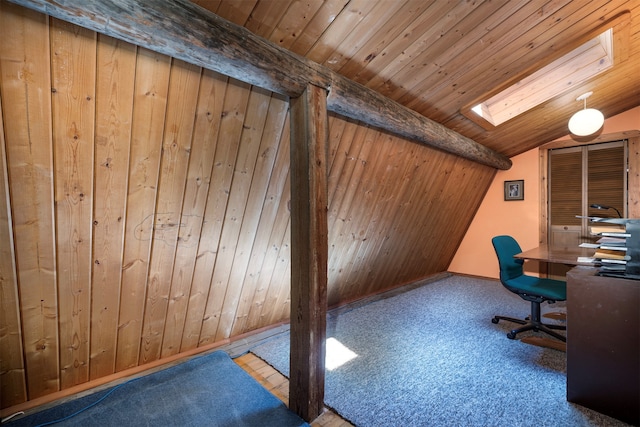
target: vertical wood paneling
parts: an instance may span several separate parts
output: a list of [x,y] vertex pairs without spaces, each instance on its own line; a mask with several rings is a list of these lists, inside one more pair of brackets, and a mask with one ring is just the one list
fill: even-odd
[[[348,182],[345,177],[334,194],[334,200],[330,202],[329,209],[330,215],[328,219],[329,223],[329,241],[332,246],[328,265],[330,283],[345,282],[344,269],[346,259],[340,257],[344,249],[353,242],[356,235],[354,223],[358,219],[353,217],[351,211],[358,206],[355,198],[363,176],[366,170],[370,168],[369,161],[374,159],[369,157],[373,146],[372,141],[380,131],[368,128],[357,134],[358,141],[355,146],[352,144],[349,158],[350,162],[347,169],[343,169],[343,174],[348,177]],[[375,150],[373,155],[379,152]]]
[[[7,165],[3,124],[0,120],[0,393],[4,406],[14,405],[26,401],[27,395],[23,356],[22,336],[19,307],[19,299],[15,259],[14,242],[11,230],[12,218],[10,208]],[[2,101],[0,97],[0,117],[2,117]]]
[[[249,101],[231,188],[231,196],[229,200],[223,233],[221,239],[212,283],[213,287],[223,286],[227,289],[223,299],[219,303],[219,320],[215,333],[215,341],[221,340],[229,337],[242,287],[242,281],[255,235],[254,225],[259,217],[259,207],[250,203],[249,199],[253,178],[266,182],[265,177],[256,170],[258,155],[261,147],[260,142],[264,132],[265,122],[271,99],[270,93],[254,88],[251,93]],[[253,192],[252,196],[259,196]]]
[[51,27],[53,139],[54,149],[57,244],[57,256],[59,304],[61,383],[63,389],[85,382],[89,379],[89,350],[91,291],[91,248],[92,228],[95,97],[96,61],[96,33],[53,18]]
[[[198,246],[205,210],[212,169],[217,143],[217,138],[226,84],[226,78],[216,73],[204,70],[201,80],[196,111],[190,158],[181,217],[173,274],[171,282],[171,292],[168,305],[161,356],[166,357],[180,352],[188,309]],[[193,292],[197,299],[203,299],[201,290],[194,287]]]
[[277,248],[279,248],[275,266],[274,265],[268,295],[261,314],[261,323],[272,324],[289,318],[291,297],[290,289],[291,277],[291,224],[289,219],[286,225],[285,233]]
[[[348,215],[350,223],[350,233],[344,236],[344,240],[340,250],[333,250],[332,258],[336,264],[341,265],[338,277],[354,278],[353,271],[358,269],[358,261],[356,254],[360,245],[364,243],[370,244],[373,242],[368,242],[369,237],[366,233],[369,222],[369,217],[381,207],[376,204],[374,199],[375,195],[380,193],[381,180],[384,176],[384,171],[391,163],[389,157],[389,151],[394,149],[391,144],[383,143],[378,149],[373,151],[369,157],[362,161],[362,178],[357,178],[358,186],[354,191],[362,196],[359,203],[351,203]],[[382,141],[381,134],[377,133],[372,136]],[[348,263],[342,263],[337,260],[348,260]],[[350,287],[356,285],[352,283],[345,283]],[[365,144],[371,145],[370,142],[365,141]],[[386,164],[381,165],[382,161]]]
[[31,400],[59,390],[58,325],[55,256],[55,241],[53,209],[53,162],[51,128],[51,94],[49,40],[49,21],[45,16],[2,2],[0,6],[1,86],[2,104],[11,108],[3,107],[3,119],[13,219],[13,230],[18,281],[20,292],[20,304],[28,396]]
[[252,254],[245,280],[245,288],[254,290],[250,300],[248,313],[243,328],[239,325],[243,322],[237,321],[238,331],[257,329],[263,320],[262,311],[270,289],[271,279],[285,231],[288,225],[289,178],[289,141],[290,133],[288,116],[285,120],[284,127],[280,141],[276,160],[262,208],[260,221]]
[[217,255],[221,248],[221,235],[223,231],[227,206],[230,194],[234,169],[238,152],[244,119],[246,112],[250,91],[249,85],[237,82],[230,82],[225,95],[225,101],[220,130],[219,140],[225,142],[217,148],[212,175],[212,184],[209,192],[207,205],[205,223],[201,240],[201,248],[207,252],[205,257],[199,256],[196,266],[197,277],[209,281],[209,290],[202,320],[198,346],[213,342],[219,319],[219,308],[226,292],[226,286],[215,286],[212,277],[215,272],[214,267],[217,263]]
[[336,260],[344,259],[349,260],[348,264],[341,266],[345,276],[349,278],[349,283],[345,285],[351,288],[357,288],[361,278],[361,272],[371,269],[365,256],[367,249],[375,245],[375,230],[379,228],[379,224],[387,219],[381,215],[385,212],[386,201],[390,198],[387,192],[389,187],[396,187],[397,183],[394,178],[398,175],[398,157],[405,145],[398,140],[394,145],[391,136],[377,136],[381,146],[367,163],[368,167],[374,172],[366,174],[368,179],[361,180],[361,187],[358,191],[361,195],[362,201],[350,215],[353,219],[354,217],[350,243],[344,246],[342,251],[335,251]]
[[236,294],[242,287],[241,282],[232,287],[228,285],[236,254],[241,226],[244,218],[246,205],[252,177],[249,171],[253,171],[258,153],[260,136],[262,132],[270,99],[263,90],[253,88],[250,93],[246,109],[243,128],[241,132],[238,151],[231,177],[231,183],[222,232],[211,282],[211,288],[217,291],[214,298],[210,298],[207,307],[209,318],[203,325],[201,333],[201,341],[205,336],[213,342],[222,339],[217,335],[219,326],[223,316],[223,308],[226,302],[227,310],[224,328],[230,326],[235,312]]
[[253,296],[255,288],[245,282],[246,275],[257,234],[266,192],[278,149],[285,119],[288,111],[288,102],[281,98],[273,96],[270,101],[264,128],[260,135],[256,135],[256,141],[260,143],[255,163],[251,165],[246,165],[244,170],[239,171],[251,180],[251,187],[248,195],[243,219],[238,239],[238,249],[234,255],[233,264],[228,281],[228,287],[234,292],[227,292],[223,305],[221,318],[217,333],[217,339],[229,338],[238,319],[246,319],[249,309],[247,294]]
[[[206,305],[216,248],[212,243],[218,239],[212,235],[214,228],[211,221],[216,212],[209,204],[209,194],[213,181],[213,169],[214,165],[228,79],[216,73],[206,70],[203,73],[193,139],[195,148],[197,139],[202,145],[202,155],[192,157],[192,162],[197,161],[197,167],[190,168],[195,175],[190,175],[195,179],[188,179],[184,204],[191,203],[196,216],[202,208],[198,234],[194,237],[197,241],[189,269],[193,269],[190,286],[181,341],[181,350],[186,351],[197,347],[200,334],[202,319]],[[172,293],[169,312],[171,316],[177,316],[177,301]],[[181,257],[176,257],[176,268],[184,270],[180,261]],[[200,175],[202,182],[197,182]],[[184,250],[179,246],[179,253]],[[201,202],[205,205],[200,207]],[[174,273],[174,283],[176,278]]]
[[171,283],[179,232],[182,218],[181,214],[191,148],[191,141],[201,72],[200,68],[175,59],[171,69],[168,97],[168,102],[162,148],[161,165],[156,206],[153,225],[152,248],[147,288],[140,357],[140,363],[146,363],[160,358]]
[[[380,250],[386,242],[392,239],[389,224],[395,222],[394,213],[398,211],[398,199],[407,200],[402,197],[409,187],[417,186],[413,179],[416,165],[413,161],[405,159],[414,159],[420,150],[418,147],[405,141],[393,140],[388,142],[398,146],[398,151],[387,168],[393,170],[393,175],[388,179],[387,184],[381,191],[381,201],[378,201],[374,210],[374,217],[371,221],[372,229],[366,233],[368,243],[365,246],[364,264],[366,267],[361,268],[357,276],[352,279],[352,283],[359,284],[348,291],[351,299],[364,289],[373,289],[378,282],[377,277],[381,272],[377,264],[369,261],[375,259],[380,260],[388,258],[388,254],[382,254]],[[385,227],[380,226],[387,223]]]
[[101,35],[98,46],[96,92],[95,171],[94,215],[93,228],[93,263],[92,282],[90,379],[96,379],[115,372],[115,367],[124,237],[124,232],[131,132],[136,56],[136,46]]
[[116,362],[116,372],[138,365],[142,330],[151,244],[153,232],[155,205],[168,89],[170,68],[170,58],[139,48],[137,60],[132,122],[132,129],[125,237],[120,308],[118,324],[118,338]]

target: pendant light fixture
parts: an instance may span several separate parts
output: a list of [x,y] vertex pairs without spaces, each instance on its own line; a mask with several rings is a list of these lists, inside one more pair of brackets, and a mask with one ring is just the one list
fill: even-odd
[[571,133],[577,136],[588,136],[598,131],[604,125],[604,115],[599,110],[591,108],[586,108],[586,99],[594,92],[588,92],[579,96],[576,101],[584,101],[584,109],[577,112],[570,118],[568,126]]

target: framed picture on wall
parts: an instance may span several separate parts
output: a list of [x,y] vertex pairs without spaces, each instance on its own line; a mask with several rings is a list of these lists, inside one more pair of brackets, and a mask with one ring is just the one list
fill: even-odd
[[507,201],[520,200],[524,200],[524,180],[512,180],[510,181],[504,181],[504,200]]

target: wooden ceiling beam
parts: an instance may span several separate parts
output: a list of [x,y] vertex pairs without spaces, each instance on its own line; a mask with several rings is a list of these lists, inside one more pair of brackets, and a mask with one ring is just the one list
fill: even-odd
[[188,0],[8,0],[15,3],[72,23],[217,72],[236,79],[291,97],[299,97],[309,84],[328,90],[327,108],[331,111],[424,144],[494,168],[505,170],[511,167],[511,159],[411,110],[371,89],[350,80],[323,66],[278,46],[242,27],[229,22]]

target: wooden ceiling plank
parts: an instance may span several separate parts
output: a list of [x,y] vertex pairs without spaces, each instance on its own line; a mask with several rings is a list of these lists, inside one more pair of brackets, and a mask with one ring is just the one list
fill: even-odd
[[[515,12],[513,8],[485,3],[476,9],[455,25],[455,31],[449,31],[428,50],[417,57],[414,63],[425,64],[414,70],[406,68],[392,78],[393,80],[403,82],[402,86],[398,86],[394,91],[388,94],[391,98],[400,102],[410,102],[416,99],[415,93],[419,93],[425,87],[429,88],[428,94],[433,93],[436,85],[443,81],[450,85],[453,80],[457,86],[457,77],[474,69],[472,63],[480,62],[486,60],[487,46],[493,46],[487,36],[498,29],[502,28],[501,24],[517,15],[529,15],[529,6],[525,6]],[[470,56],[469,63],[458,64],[458,68],[450,66],[451,61],[459,58],[462,53]],[[468,45],[473,42],[480,44],[484,47],[478,50],[468,49]],[[493,43],[509,44],[505,39],[498,39]],[[477,54],[483,52],[482,56]]]
[[345,38],[353,31],[375,5],[375,2],[368,0],[350,0],[347,5],[324,32],[307,53],[306,57],[319,64],[324,63],[327,59],[341,42]]
[[389,99],[305,58],[297,56],[253,34],[244,28],[236,26],[186,0],[176,0],[170,3],[159,0],[153,2],[138,0],[113,0],[109,2],[94,0],[69,0],[63,8],[53,0],[10,0],[16,3],[120,39],[136,43],[187,62],[213,70],[248,83],[295,98],[309,84],[330,90],[327,105],[329,110],[393,132],[421,143],[501,169],[512,167],[509,159],[418,114]]
[[357,43],[360,47],[340,68],[330,67],[346,77],[356,76],[358,72],[364,68],[384,50],[387,45],[398,38],[400,34],[406,33],[406,29],[419,17],[435,3],[435,0],[428,1],[422,0],[409,0],[388,19],[383,20],[382,28],[376,31],[369,37],[364,38]]
[[259,0],[225,0],[221,2],[216,10],[208,9],[217,14],[221,14],[225,15],[227,20],[239,25],[245,26]]
[[328,29],[333,22],[341,13],[347,4],[349,4],[349,0],[325,0],[304,30],[296,39],[289,49],[298,54],[306,56],[309,51]]
[[[630,92],[618,89],[623,79],[611,79],[612,73],[631,77],[638,66],[629,61],[621,63],[614,58],[615,65],[612,70],[590,79],[586,82],[532,110],[525,116],[514,118],[506,124],[486,133],[473,126],[471,132],[463,131],[467,121],[459,112],[460,104],[453,98],[441,112],[449,115],[443,120],[444,114],[435,118],[490,147],[495,147],[499,140],[509,155],[522,152],[539,145],[540,141],[550,140],[567,134],[566,122],[577,107],[575,100],[576,95],[596,87],[607,87],[606,93],[596,93],[589,101],[591,105],[603,105],[609,99],[633,99],[627,95],[638,91],[637,86]],[[566,40],[575,40],[575,32],[586,34],[597,32],[597,27],[578,27],[576,21],[595,22],[603,23],[601,12],[589,10],[589,16],[568,16],[562,21],[567,21],[564,30],[549,40],[535,42],[538,49],[549,49],[549,46],[554,46],[554,52],[557,56],[559,50],[558,46],[567,44]],[[623,9],[619,6],[607,9],[608,13],[604,18],[617,16]],[[638,105],[628,101],[626,109],[610,109],[608,114],[616,114]],[[479,95],[475,94],[474,85],[481,85],[483,82],[475,82],[467,86],[475,100]],[[556,117],[567,117],[555,126],[549,128],[549,123],[554,122]],[[496,69],[507,69],[512,66],[507,63],[495,65]],[[517,63],[523,59],[510,57],[510,62]],[[580,14],[584,11],[585,5],[574,12]],[[492,87],[503,87],[498,83],[494,83]],[[541,39],[549,34],[540,33]],[[576,46],[574,41],[567,49]],[[486,79],[489,86],[492,79]],[[548,116],[553,110],[553,117]],[[521,55],[528,54],[522,50]]]
[[[551,30],[544,26],[535,32],[535,39],[531,41],[531,46],[535,46],[534,50],[527,46],[511,52],[505,51],[505,55],[500,62],[491,64],[493,70],[512,70],[514,66],[523,69],[523,64],[529,63],[533,64],[519,72],[503,73],[480,73],[486,76],[491,75],[483,80],[478,79],[475,75],[464,76],[465,80],[460,82],[460,88],[468,88],[465,94],[469,99],[478,100],[496,93],[503,88],[518,81],[523,76],[539,68],[540,60],[534,61],[524,58],[545,58],[548,62],[578,46],[587,35],[597,33],[593,27],[587,27],[588,23],[593,21],[589,16],[595,18],[596,22],[603,22],[598,12],[583,5],[569,11],[565,10],[568,6],[562,9],[566,14],[565,18],[557,25],[558,19],[552,16],[547,21],[548,25],[555,25],[556,30]],[[475,101],[462,104],[462,96],[454,97],[448,96],[449,101],[440,111],[439,120],[447,121],[458,114],[463,105],[473,104]],[[436,92],[438,96],[446,96],[447,88]],[[414,103],[414,108],[420,108],[420,104]],[[543,51],[548,51],[551,46],[552,53]],[[607,25],[603,25],[602,30],[606,29]],[[562,25],[562,29],[557,28]],[[579,24],[583,22],[587,24]]]
[[[448,31],[456,27],[458,21],[473,14],[476,8],[482,7],[483,3],[477,3],[457,2],[455,7],[449,10],[433,24],[429,25],[419,39],[401,51],[399,55],[386,67],[378,71],[373,79],[365,83],[366,86],[386,95],[392,94],[398,87],[408,79],[420,74],[427,67],[432,67],[441,53],[447,51],[454,42],[450,39],[455,32]],[[484,3],[483,11],[492,7]],[[479,20],[480,16],[476,14],[474,18]],[[482,21],[474,21],[476,24]]]
[[[253,33],[266,38],[270,38],[276,26],[288,9],[293,0],[283,0],[281,1],[259,1],[250,14],[245,25],[244,26]],[[226,18],[224,13],[217,13],[220,17]]]
[[427,32],[435,32],[436,28],[433,23],[446,19],[446,15],[451,11],[452,4],[440,1],[435,1],[394,39],[389,41],[389,43],[378,53],[376,57],[370,60],[366,66],[355,74],[349,77],[358,82],[373,88],[378,84],[382,84],[386,80],[384,70],[401,67],[401,62],[405,62],[417,54],[419,47],[419,40],[423,40],[423,49],[426,44],[424,42],[427,38]]
[[[548,15],[543,21],[539,21],[539,15],[535,12],[518,26],[509,30],[507,34],[502,34],[498,31],[484,40],[501,52],[499,58],[494,55],[487,55],[488,59],[480,61],[468,55],[462,55],[452,61],[449,68],[454,69],[464,63],[473,65],[472,69],[478,72],[461,74],[457,79],[458,85],[453,92],[450,86],[444,85],[433,87],[433,96],[446,96],[455,105],[450,108],[444,107],[440,109],[440,114],[453,114],[458,112],[462,105],[463,99],[476,99],[491,95],[514,83],[529,71],[535,71],[534,67],[539,67],[541,57],[550,62],[560,53],[565,53],[577,47],[575,33],[587,32],[587,28],[582,30],[579,24],[588,14],[594,12],[590,5],[578,5],[573,3]],[[522,28],[529,28],[527,33],[532,39],[525,45],[516,46],[513,42],[522,31]],[[417,99],[409,104],[419,110],[429,102],[425,99]],[[548,48],[552,45],[553,53],[535,54],[540,50]],[[511,48],[501,42],[504,39],[511,42]],[[566,19],[558,20],[558,14],[564,15]],[[523,71],[513,72],[514,66]],[[558,34],[559,26],[565,27]],[[461,91],[465,91],[463,97],[459,96]],[[569,29],[569,34],[563,33]],[[434,82],[425,82],[426,85]]]
[[377,2],[375,6],[358,24],[348,35],[342,39],[331,54],[322,63],[325,67],[337,72],[359,51],[365,44],[379,36],[383,28],[393,28],[391,23],[402,17],[399,12],[407,0],[399,0],[392,2]]
[[271,41],[284,48],[290,50],[291,46],[297,39],[313,18],[318,10],[321,6],[321,1],[316,0],[314,1],[309,0],[307,1],[295,1],[291,3],[277,25],[269,38]]

